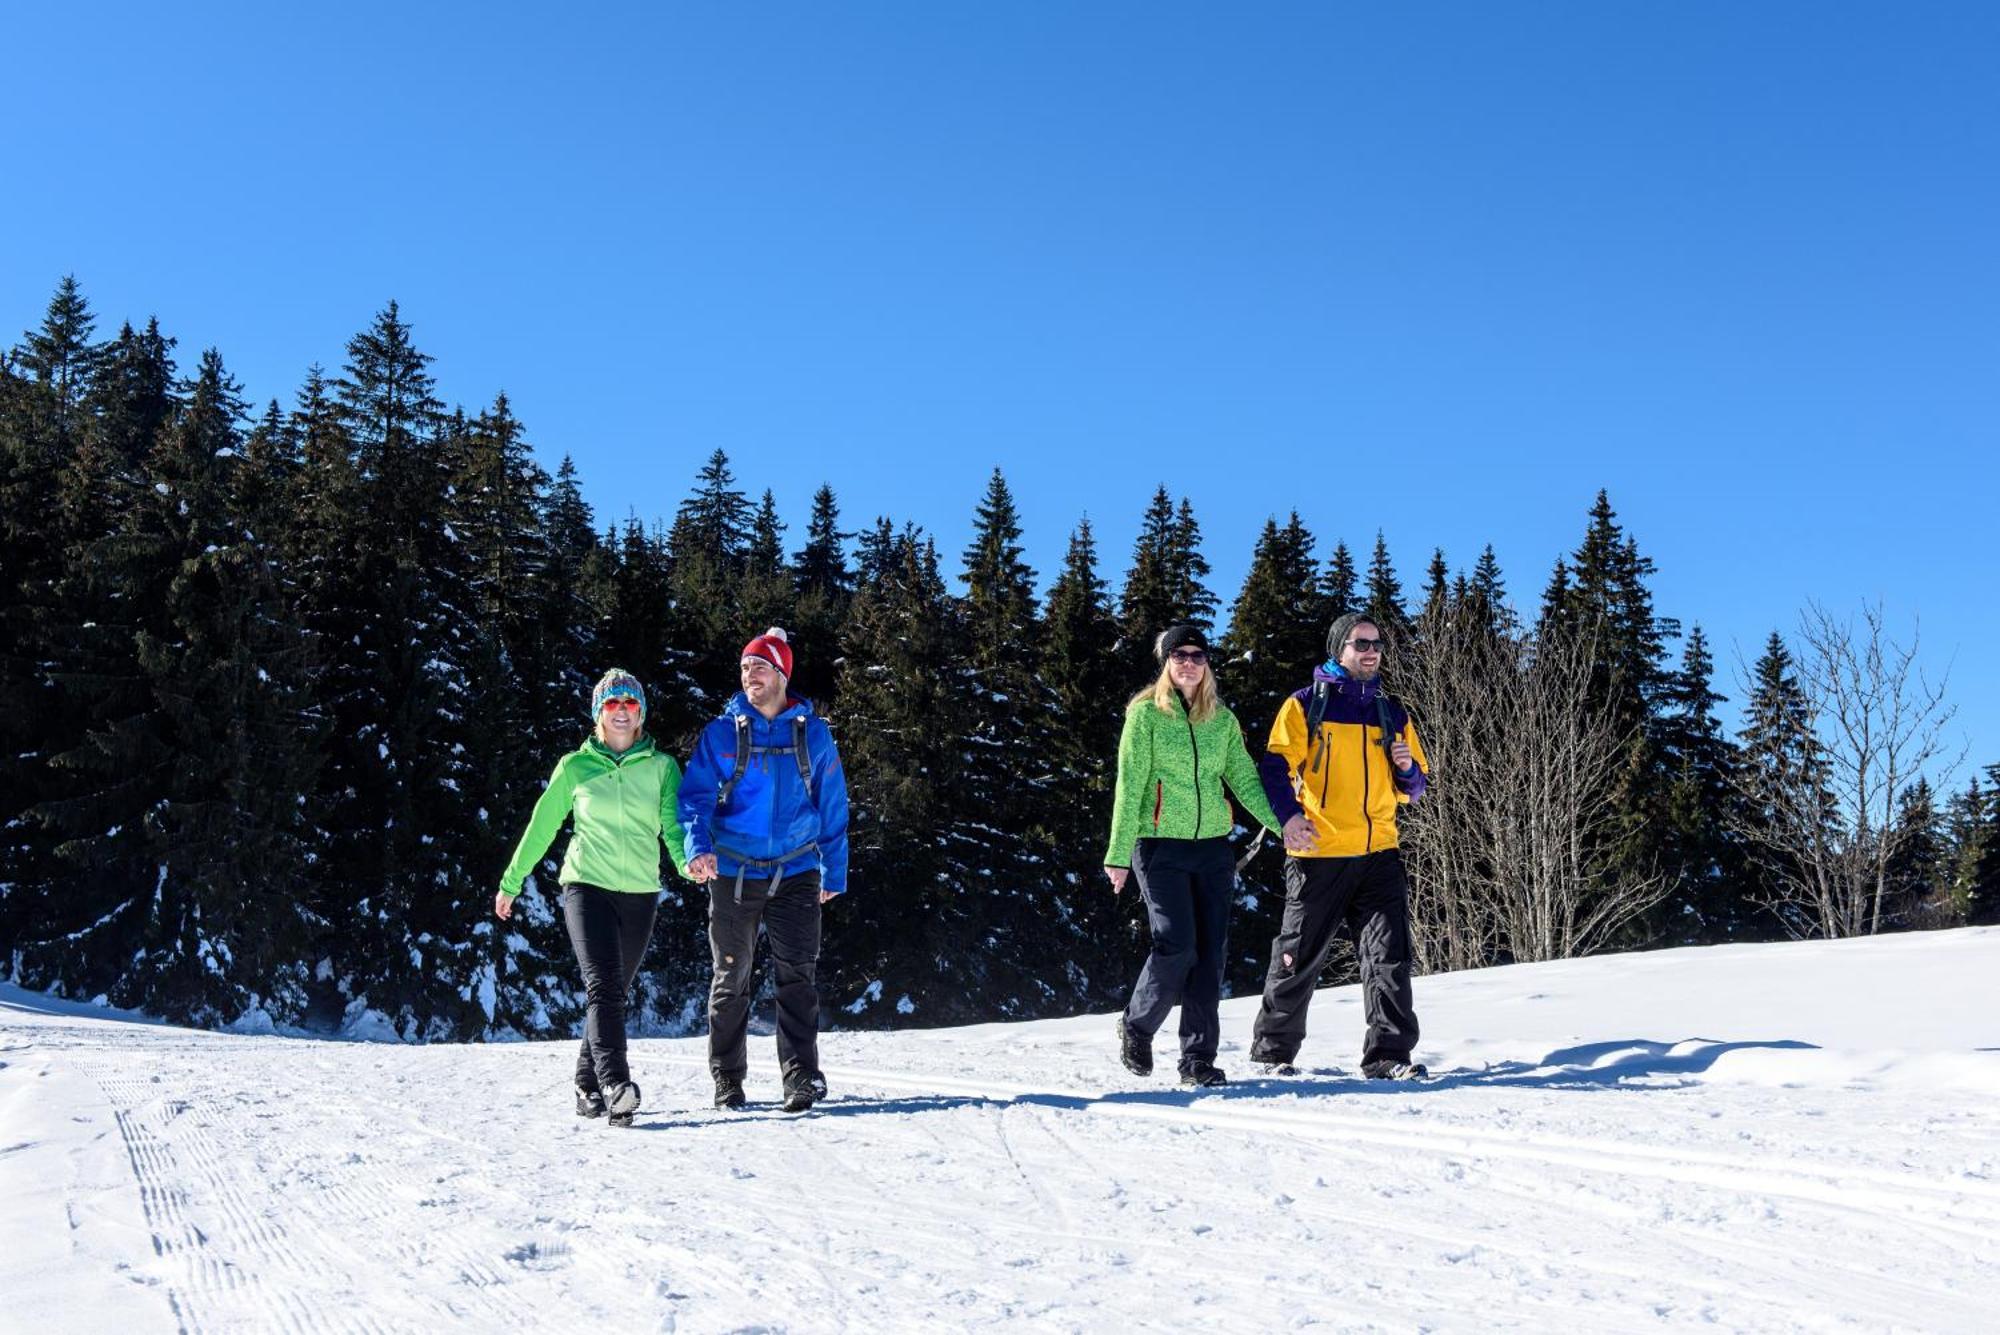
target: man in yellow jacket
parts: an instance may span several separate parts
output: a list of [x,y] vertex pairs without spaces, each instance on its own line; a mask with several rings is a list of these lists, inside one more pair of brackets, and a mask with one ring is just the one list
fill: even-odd
[[1286,899],[1279,936],[1274,939],[1263,998],[1253,1033],[1251,1059],[1287,1075],[1305,1037],[1308,1006],[1338,930],[1345,926],[1354,938],[1362,976],[1365,1020],[1362,1071],[1371,1078],[1415,1078],[1427,1073],[1412,1057],[1419,1032],[1413,1006],[1407,881],[1398,843],[1397,810],[1423,795],[1429,766],[1407,710],[1381,687],[1380,672],[1387,644],[1375,623],[1358,613],[1336,618],[1327,634],[1327,662],[1314,671],[1314,684],[1285,699],[1258,767],[1265,791],[1281,824],[1303,812],[1317,837],[1311,849],[1288,854],[1284,869]]

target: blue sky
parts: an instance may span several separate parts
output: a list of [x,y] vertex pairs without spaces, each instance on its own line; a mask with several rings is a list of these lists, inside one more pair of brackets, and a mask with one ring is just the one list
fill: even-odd
[[752,493],[771,486],[797,538],[813,488],[830,480],[851,524],[883,513],[924,523],[955,558],[991,467],[1005,467],[1045,579],[1079,516],[1091,516],[1115,583],[1154,485],[1192,497],[1226,606],[1264,519],[1296,507],[1314,533],[1365,552],[1379,527],[1412,587],[1435,546],[1464,566],[1492,541],[1516,596],[1530,605],[1602,486],[1658,570],[1658,610],[1707,628],[1729,675],[1810,598],[1842,610],[1879,597],[1895,627],[1920,622],[1930,669],[1949,669],[1974,765],[2000,760],[2000,620],[1988,609],[2000,410],[2000,6],[1967,3],[806,5],[597,7],[557,19],[525,6],[37,6],[11,16],[0,67],[1,148],[0,319],[33,326],[60,276],[76,274],[106,331],[157,314],[187,365],[215,344],[256,401],[291,393],[394,297],[453,400],[476,408],[504,389],[548,465],[572,453],[601,518],[670,516],[709,450],[724,448]]

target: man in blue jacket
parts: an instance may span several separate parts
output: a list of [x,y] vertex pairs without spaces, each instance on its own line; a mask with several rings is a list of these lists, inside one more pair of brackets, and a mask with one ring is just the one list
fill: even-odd
[[777,1049],[783,1074],[784,1110],[802,1112],[827,1094],[817,1054],[818,995],[816,985],[822,903],[846,890],[848,805],[842,766],[828,727],[807,700],[788,694],[793,658],[786,632],[774,627],[745,645],[739,666],[742,689],[701,733],[681,784],[678,807],[686,832],[689,875],[710,887],[709,929],[714,974],[709,1007],[709,1051],[717,1108],[743,1107],[748,1017],[754,993],[753,964],[760,921],[768,942],[777,989]]

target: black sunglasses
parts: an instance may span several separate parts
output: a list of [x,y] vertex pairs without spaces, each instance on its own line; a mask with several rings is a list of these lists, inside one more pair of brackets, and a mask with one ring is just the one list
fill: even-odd
[[1388,640],[1381,638],[1353,638],[1346,643],[1358,653],[1379,652],[1386,652],[1388,645]]

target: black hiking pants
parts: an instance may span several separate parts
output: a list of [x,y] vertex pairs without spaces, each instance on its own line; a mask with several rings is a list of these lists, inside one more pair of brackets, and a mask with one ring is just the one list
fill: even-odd
[[1391,849],[1349,858],[1287,858],[1284,867],[1286,898],[1279,935],[1274,939],[1262,1004],[1253,1030],[1252,1059],[1261,1062],[1292,1062],[1305,1038],[1308,1007],[1335,940],[1344,927],[1354,940],[1361,974],[1366,1031],[1361,1061],[1409,1060],[1419,1036],[1411,988],[1412,959],[1406,874],[1399,849]]
[[1136,842],[1132,866],[1146,907],[1153,945],[1126,1007],[1126,1023],[1133,1031],[1152,1037],[1176,1003],[1180,1008],[1181,1069],[1195,1060],[1213,1063],[1219,1045],[1219,1002],[1226,950],[1228,917],[1234,893],[1235,871],[1232,849],[1224,837],[1197,840],[1144,837]]
[[563,887],[562,902],[565,921],[584,980],[587,1003],[585,1031],[578,1057],[575,1079],[578,1087],[585,1090],[607,1089],[631,1079],[627,1059],[626,1012],[631,987],[653,931],[658,893],[616,892],[580,882]]
[[759,923],[763,925],[776,984],[778,1057],[782,1071],[805,1070],[818,1073],[817,1032],[819,1002],[816,981],[821,932],[820,876],[816,870],[783,879],[773,894],[768,881],[743,879],[739,901],[734,877],[711,882],[709,922],[713,977],[709,1006],[709,1058],[712,1074],[741,1080],[747,1072],[746,1038],[751,1005],[757,990],[753,969]]

